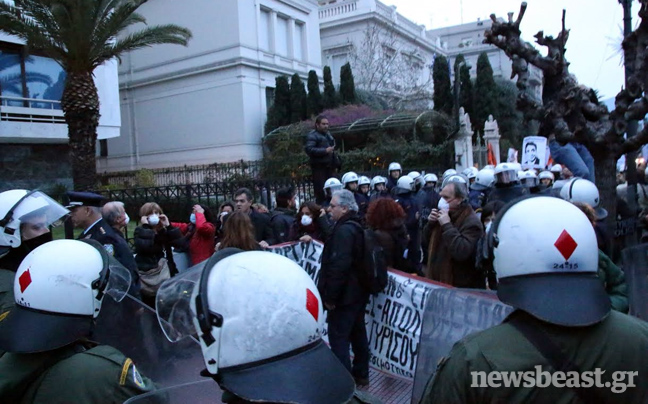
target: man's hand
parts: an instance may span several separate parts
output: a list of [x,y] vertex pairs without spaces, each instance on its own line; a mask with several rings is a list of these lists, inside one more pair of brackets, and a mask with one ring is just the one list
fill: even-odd
[[433,222],[433,223],[438,221],[440,213],[441,212],[437,209],[432,209],[428,217],[428,221]]
[[263,240],[258,244],[263,248],[268,248],[269,246],[269,244],[264,240]]
[[329,154],[333,153],[334,149],[334,147],[332,146],[330,146],[326,148],[326,153]]
[[326,303],[324,303],[326,309],[330,311],[334,310],[336,306],[332,304]]
[[299,240],[302,242],[310,243],[312,241],[312,237],[308,235],[303,235]]
[[449,211],[445,210],[441,210],[439,214],[438,219],[439,224],[443,226],[444,225],[451,222],[451,220],[449,216]]

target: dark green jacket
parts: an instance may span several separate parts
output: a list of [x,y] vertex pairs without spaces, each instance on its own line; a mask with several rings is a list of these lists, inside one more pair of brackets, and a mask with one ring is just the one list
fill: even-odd
[[611,302],[612,308],[623,313],[628,313],[629,309],[628,294],[628,290],[624,273],[603,251],[599,250],[599,256],[598,275],[603,283]]
[[[541,371],[553,373],[554,369],[533,345],[511,325],[506,322],[500,325],[469,336],[455,344],[449,355],[440,362],[434,379],[428,383],[421,404],[484,403],[526,403],[552,404],[581,403],[574,390],[568,387],[552,387],[538,388],[526,387],[514,388],[481,386],[480,374],[471,372],[485,372],[484,376],[493,371],[536,372],[536,366],[541,365]],[[632,377],[634,387],[627,387],[624,391],[617,385],[618,394],[610,390],[615,387],[595,389],[596,393],[601,395],[606,403],[648,403],[648,384],[646,377],[648,370],[648,323],[612,310],[607,318],[595,325],[588,327],[566,327],[554,326],[526,315],[533,326],[541,329],[551,336],[551,340],[562,349],[581,372],[594,371],[597,367],[605,371],[600,382],[613,382],[612,374],[616,371],[637,371],[638,375]],[[616,382],[629,383],[625,373],[625,378]]]
[[0,402],[21,404],[34,403],[53,404],[62,403],[122,403],[129,398],[156,389],[152,381],[139,373],[132,361],[117,350],[109,346],[102,345],[77,353],[78,347],[70,346],[47,352],[27,354],[6,353],[0,359]]
[[10,309],[14,304],[14,299],[13,288],[14,284],[15,272],[3,269],[0,269],[0,322],[3,317],[1,316]]

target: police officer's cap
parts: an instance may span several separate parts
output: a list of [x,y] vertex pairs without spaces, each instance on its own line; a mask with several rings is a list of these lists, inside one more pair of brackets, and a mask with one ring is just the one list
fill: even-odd
[[80,206],[101,207],[105,201],[105,198],[101,195],[89,192],[66,192],[69,199],[69,202],[66,207],[68,209]]

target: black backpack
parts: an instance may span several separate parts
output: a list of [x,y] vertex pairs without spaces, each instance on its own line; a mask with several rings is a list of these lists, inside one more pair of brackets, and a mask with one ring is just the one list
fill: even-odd
[[383,291],[388,282],[388,276],[387,265],[383,248],[376,240],[377,240],[373,230],[364,228],[356,222],[350,222],[360,229],[362,236],[362,248],[360,251],[360,260],[361,264],[360,273],[360,282],[366,289],[370,293],[375,295]]

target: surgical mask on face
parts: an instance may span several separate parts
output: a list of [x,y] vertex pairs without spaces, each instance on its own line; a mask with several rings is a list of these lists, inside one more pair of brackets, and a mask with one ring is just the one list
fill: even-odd
[[159,215],[155,214],[153,214],[148,217],[148,223],[153,226],[157,225],[159,223],[160,219],[159,220]]
[[125,225],[128,225],[130,221],[130,219],[127,213],[125,213],[125,217],[124,221]]
[[301,219],[301,224],[304,226],[308,226],[312,224],[313,220],[310,216],[306,215],[303,215]]
[[192,213],[190,216],[190,217],[189,221],[193,224],[197,223],[196,222],[196,217],[195,213]]
[[439,202],[438,203],[438,209],[441,210],[448,210],[450,209],[450,205],[449,204],[445,198],[440,198]]

